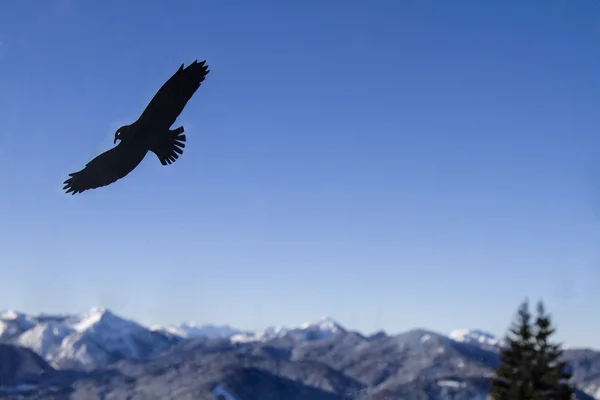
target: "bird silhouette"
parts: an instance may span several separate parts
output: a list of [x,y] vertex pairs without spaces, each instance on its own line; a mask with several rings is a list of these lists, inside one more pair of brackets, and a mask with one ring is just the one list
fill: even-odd
[[74,194],[101,187],[106,186],[124,177],[137,167],[149,151],[154,152],[163,166],[175,162],[183,152],[185,138],[183,125],[171,131],[171,127],[188,102],[204,80],[209,71],[205,61],[200,62],[196,60],[185,68],[183,64],[163,85],[154,96],[140,116],[134,123],[118,128],[114,135],[114,144],[120,143],[113,148],[99,155],[86,164],[82,170],[69,174],[70,178],[64,181],[66,193]]

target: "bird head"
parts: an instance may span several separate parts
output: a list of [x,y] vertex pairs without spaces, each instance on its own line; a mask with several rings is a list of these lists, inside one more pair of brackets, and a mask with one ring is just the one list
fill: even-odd
[[128,127],[127,125],[125,126],[123,126],[117,129],[114,135],[114,144],[116,144],[117,140],[122,140],[122,136],[125,132]]

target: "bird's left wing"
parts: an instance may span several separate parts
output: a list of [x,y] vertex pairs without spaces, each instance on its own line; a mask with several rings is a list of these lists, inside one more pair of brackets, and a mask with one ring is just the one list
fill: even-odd
[[139,149],[120,142],[119,145],[99,155],[86,164],[85,168],[77,172],[69,174],[70,178],[64,181],[66,193],[80,193],[86,190],[93,189],[108,185],[124,177],[134,169],[143,159],[147,151],[144,149]]
[[157,128],[166,130],[170,128],[184,108],[188,102],[204,80],[209,71],[205,61],[199,62],[196,60],[185,68],[181,65],[171,78],[160,88],[141,115],[139,119]]

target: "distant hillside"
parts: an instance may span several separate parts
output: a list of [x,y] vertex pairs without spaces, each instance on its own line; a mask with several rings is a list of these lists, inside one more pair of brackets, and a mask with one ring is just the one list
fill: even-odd
[[[4,342],[5,360],[2,378],[24,398],[51,398],[56,394],[73,399],[106,398],[216,399],[219,395],[226,400],[320,400],[364,399],[381,400],[400,396],[404,399],[461,400],[486,399],[490,377],[498,362],[498,349],[504,342],[480,330],[459,330],[446,335],[422,329],[391,335],[381,332],[368,336],[349,330],[327,317],[291,328],[275,327],[256,332],[247,332],[226,326],[218,327],[190,323],[168,328],[156,327],[148,328],[120,317],[103,308],[96,308],[76,316],[31,316],[11,311],[0,316],[0,341]],[[600,399],[600,353],[594,350],[566,349],[565,358],[574,369],[573,384],[581,390],[578,395],[579,400]]]

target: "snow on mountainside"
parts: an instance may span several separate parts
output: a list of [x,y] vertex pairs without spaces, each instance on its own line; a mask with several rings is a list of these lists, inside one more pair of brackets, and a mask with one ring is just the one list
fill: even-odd
[[300,340],[316,340],[327,339],[340,332],[345,332],[346,330],[334,320],[328,317],[323,317],[318,320],[302,324],[297,328],[290,330],[289,334]]
[[329,335],[345,330],[343,327],[331,318],[326,316],[324,316],[319,319],[314,321],[301,324],[297,329],[302,330],[309,330],[326,333]]
[[227,338],[242,331],[226,325],[220,326],[210,324],[202,325],[188,322],[177,326],[172,326],[164,327],[156,325],[150,327],[151,331],[159,332],[168,335],[172,335],[180,338],[187,339],[200,337],[204,337],[212,339],[223,338]]
[[[141,395],[167,389],[190,390],[194,387],[210,389],[215,396],[229,400],[239,400],[246,388],[256,385],[256,379],[264,379],[265,386],[284,395],[306,386],[314,389],[315,381],[328,393],[326,397],[298,397],[334,400],[332,389],[344,393],[358,393],[363,386],[371,390],[375,400],[424,394],[433,399],[483,399],[490,371],[497,361],[496,351],[504,345],[504,340],[481,330],[457,330],[445,335],[423,329],[415,329],[399,334],[387,334],[381,331],[368,336],[346,329],[329,317],[291,327],[276,326],[255,332],[242,331],[228,326],[202,325],[189,323],[168,327],[147,327],[120,317],[103,308],[93,308],[81,314],[60,316],[44,315],[34,316],[12,311],[0,314],[0,345],[16,354],[14,360],[24,359],[33,353],[16,345],[29,348],[58,369],[84,368],[89,369],[124,360],[111,368],[134,374],[130,384],[123,385],[122,375],[106,376],[99,380],[85,378],[74,386],[85,399],[92,389],[109,396],[124,398],[135,393]],[[600,400],[600,352],[588,349],[566,351],[565,360],[574,368],[573,383]],[[156,355],[168,349],[147,363],[127,360]],[[227,338],[231,341],[188,340],[201,337],[210,338]],[[71,375],[45,367],[57,377]],[[32,370],[41,376],[44,372],[38,368]],[[218,379],[222,380],[223,386],[214,386]],[[39,365],[47,365],[37,356]]]
[[55,368],[91,368],[110,363],[123,359],[148,357],[166,349],[178,341],[196,337],[217,338],[229,338],[234,342],[266,341],[271,339],[287,336],[297,341],[311,341],[328,338],[346,330],[331,318],[325,317],[290,328],[278,326],[255,332],[246,332],[227,326],[204,325],[185,323],[178,326],[164,327],[155,326],[148,328],[137,323],[117,316],[107,309],[96,307],[78,315],[66,315],[62,316],[42,315],[34,316],[12,311],[7,311],[0,315],[0,342],[13,344],[29,348],[41,356]]
[[255,331],[250,331],[242,332],[232,335],[230,338],[231,341],[241,343],[259,341],[265,341],[284,336],[284,335],[290,330],[282,326],[277,326],[273,327],[269,327],[263,330]]
[[185,323],[178,326],[174,326],[164,327],[155,325],[150,328],[153,331],[175,336],[181,338],[192,338],[196,337],[217,338],[229,338],[234,342],[245,343],[243,342],[265,341],[284,336],[289,335],[298,340],[312,340],[328,338],[338,332],[346,330],[331,318],[327,317],[323,317],[315,321],[304,323],[295,327],[289,328],[281,326],[275,326],[257,331],[244,331],[227,326],[203,325],[191,323]]
[[[56,316],[46,315],[33,316],[13,311],[8,311],[0,315],[0,342],[19,345],[30,349],[39,354],[53,366],[58,368],[87,366],[92,367],[109,363],[126,358],[141,358],[155,354],[182,340],[201,337],[210,338],[228,338],[233,342],[241,343],[250,342],[263,342],[273,339],[287,337],[297,342],[327,339],[347,330],[331,318],[325,317],[293,327],[274,326],[258,331],[242,331],[227,325],[221,326],[190,323],[167,327],[153,326],[149,328],[132,321],[122,318],[103,308],[93,308],[79,315]],[[446,336],[453,341],[473,344],[485,349],[497,351],[499,347],[504,346],[505,341],[489,333],[479,330],[461,329],[452,332]],[[368,340],[376,340],[387,336],[381,331]]]
[[497,338],[495,335],[479,330],[462,329],[453,331],[447,336],[454,341],[477,345],[491,350],[496,350],[506,345],[505,339]]
[[174,341],[157,332],[153,332],[137,323],[119,317],[104,308],[93,308],[79,315],[62,317],[40,316],[29,316],[20,313],[8,312],[0,315],[0,338],[5,342],[16,344],[31,349],[55,367],[92,367],[116,361],[125,358],[139,358],[154,354],[169,347]]
[[30,317],[26,315],[12,310],[8,310],[0,315],[0,340],[6,340],[15,337],[34,326],[37,322]]
[[280,326],[272,327],[256,332],[243,332],[232,335],[229,339],[234,342],[240,342],[265,341],[284,336],[289,336],[297,340],[302,340],[309,341],[329,338],[339,332],[343,332],[346,330],[335,321],[328,317],[323,317],[315,321],[304,323],[296,327],[288,328]]

